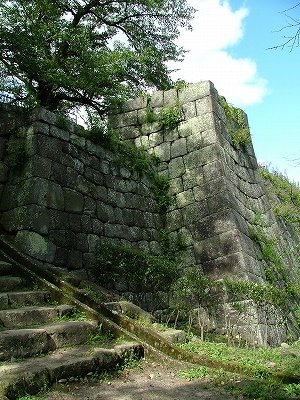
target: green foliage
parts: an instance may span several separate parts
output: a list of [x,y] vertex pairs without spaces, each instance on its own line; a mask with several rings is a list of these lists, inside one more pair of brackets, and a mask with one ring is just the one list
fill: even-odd
[[247,147],[251,142],[251,138],[249,128],[241,128],[231,133],[231,138],[234,146],[236,147],[240,146],[245,152],[247,148]]
[[295,312],[296,321],[300,328],[300,307],[296,309]]
[[146,110],[146,123],[154,123],[157,119],[156,115],[155,115],[153,107],[151,107],[150,101],[147,105]]
[[185,80],[182,80],[178,79],[175,83],[173,87],[175,88],[173,89],[180,90],[185,88],[189,85],[188,84]]
[[84,293],[88,294],[93,300],[98,301],[104,301],[106,298],[105,294],[99,290],[96,289],[89,285],[87,285],[82,289]]
[[249,127],[246,118],[245,113],[239,108],[233,106],[226,101],[225,97],[219,95],[219,104],[223,107],[227,120],[226,125],[231,137],[233,144],[236,148],[241,147],[243,151],[247,151],[248,144],[251,144],[251,137]]
[[258,225],[254,225],[250,233],[252,238],[259,246],[262,253],[263,258],[267,265],[265,268],[265,272],[266,280],[271,284],[277,284],[281,281],[287,281],[287,274],[285,270],[284,266],[279,250],[277,246],[277,240],[269,238],[266,233],[263,227]]
[[140,361],[137,355],[132,351],[128,351],[121,363],[118,366],[118,370],[121,371],[128,369],[138,368],[140,363]]
[[181,105],[177,104],[176,105],[168,107],[164,107],[160,113],[159,119],[161,123],[163,128],[169,130],[174,129],[183,118],[182,110]]
[[174,198],[169,194],[169,188],[170,186],[169,181],[166,177],[162,176],[157,173],[153,173],[151,176],[151,184],[152,182],[151,189],[157,202],[159,211],[163,215],[167,210],[173,203],[174,202]]
[[178,233],[175,237],[175,238],[171,237],[169,233],[165,229],[161,229],[159,232],[160,236],[160,243],[162,248],[163,254],[164,254],[170,258],[175,260],[176,253],[179,251],[184,250],[187,246],[185,242],[185,240],[182,234]]
[[6,159],[9,165],[14,169],[18,170],[23,168],[26,163],[28,159],[28,153],[26,145],[26,138],[24,133],[27,129],[25,127],[22,132],[11,136],[8,141],[6,147]]
[[131,247],[120,246],[106,242],[100,245],[96,251],[96,262],[93,268],[93,272],[99,283],[103,285],[119,283],[124,283],[128,286],[130,290],[140,293],[164,291],[168,291],[172,283],[178,277],[178,267],[174,262],[163,256],[152,256],[145,252],[139,249]]
[[69,130],[71,122],[66,116],[60,113],[57,115],[56,122],[56,126],[61,129],[64,130]]
[[205,366],[198,366],[200,367],[192,368],[187,370],[183,370],[179,371],[179,375],[186,379],[190,380],[204,378],[211,374],[211,369]]
[[253,300],[256,304],[260,305],[267,304],[280,306],[286,303],[287,299],[287,295],[284,291],[277,288],[270,284],[259,284],[254,282],[246,281],[240,281],[227,278],[224,281],[227,292],[231,299],[235,301],[246,300]]
[[88,338],[87,343],[89,345],[99,345],[108,344],[115,340],[115,338],[111,333],[103,332],[101,328],[99,331],[95,333],[91,333]]
[[212,359],[216,362],[230,363],[234,363],[241,368],[247,378],[227,372],[222,369],[213,369],[205,367],[198,367],[182,371],[180,371],[180,375],[188,379],[209,378],[210,383],[208,387],[215,387],[220,385],[222,388],[243,396],[242,398],[272,400],[284,400],[293,399],[300,394],[300,385],[295,383],[291,384],[283,384],[278,380],[272,379],[272,373],[275,372],[284,375],[298,374],[299,368],[299,359],[294,355],[293,351],[299,351],[299,342],[295,342],[290,348],[292,352],[282,357],[282,348],[266,348],[238,347],[230,346],[224,343],[218,343],[206,341],[193,341],[179,346],[189,352]]
[[167,61],[180,59],[184,51],[175,45],[175,40],[179,35],[179,27],[189,27],[189,21],[194,11],[185,0],[161,1],[146,0],[137,2],[112,1],[103,3],[89,0],[72,1],[64,0],[59,1],[45,0],[2,0],[0,8],[0,92],[13,103],[30,105],[31,107],[42,106],[51,110],[61,109],[63,113],[69,108],[81,105],[92,108],[102,115],[110,108],[150,87],[163,88],[170,87],[171,83],[168,72]]
[[[266,185],[268,191],[269,197],[272,202],[272,206],[274,213],[285,221],[285,223],[294,225],[300,230],[300,189],[299,184],[292,182],[285,176],[279,172],[275,170],[271,171],[266,167],[260,167],[260,173]],[[274,193],[276,197],[274,200]]]
[[199,267],[195,266],[190,266],[192,267],[185,268],[182,275],[171,287],[171,307],[177,309],[189,311],[198,306],[206,306],[209,304],[211,308],[219,293],[217,289],[218,283],[205,276]]
[[87,317],[83,312],[76,308],[74,308],[71,313],[66,313],[68,314],[58,316],[56,319],[56,320],[61,321],[75,321],[73,320],[80,321],[84,321],[88,318]]

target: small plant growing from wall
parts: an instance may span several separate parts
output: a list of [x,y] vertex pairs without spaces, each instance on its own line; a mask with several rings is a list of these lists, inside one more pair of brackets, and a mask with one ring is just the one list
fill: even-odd
[[251,137],[249,127],[246,118],[245,113],[239,108],[233,106],[226,101],[225,97],[219,95],[219,102],[224,110],[227,120],[226,126],[230,134],[231,139],[233,144],[235,148],[241,148],[245,152],[247,151],[247,147],[251,144]]
[[159,119],[162,125],[162,128],[170,130],[176,128],[179,122],[183,120],[183,117],[182,108],[179,103],[177,103],[173,106],[165,107],[161,110],[160,117]]

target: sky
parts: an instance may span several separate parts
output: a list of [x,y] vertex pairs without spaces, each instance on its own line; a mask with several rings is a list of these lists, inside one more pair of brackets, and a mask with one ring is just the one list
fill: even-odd
[[[192,22],[193,32],[183,31],[177,42],[188,51],[183,62],[175,66],[180,69],[171,76],[175,79],[183,79],[189,82],[198,82],[202,80],[211,80],[220,94],[226,98],[229,103],[241,108],[247,113],[256,156],[259,162],[288,176],[291,181],[300,182],[300,78],[300,47],[272,50],[267,48],[283,43],[285,35],[293,35],[294,29],[280,29],[287,26],[290,21],[282,12],[296,5],[298,0],[267,0],[263,1],[253,0],[189,0],[190,4],[198,10]],[[300,5],[287,12],[292,18],[300,20]]]

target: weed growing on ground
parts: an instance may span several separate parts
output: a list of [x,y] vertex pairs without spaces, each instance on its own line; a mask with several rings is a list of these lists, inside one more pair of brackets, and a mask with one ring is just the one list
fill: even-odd
[[58,321],[79,321],[83,321],[87,320],[87,318],[86,314],[79,310],[75,308],[72,311],[72,312],[62,315],[58,315],[56,319]]
[[101,330],[99,330],[99,331],[95,333],[91,333],[88,338],[87,343],[87,344],[92,345],[108,344],[114,340],[115,340],[113,334],[104,332]]

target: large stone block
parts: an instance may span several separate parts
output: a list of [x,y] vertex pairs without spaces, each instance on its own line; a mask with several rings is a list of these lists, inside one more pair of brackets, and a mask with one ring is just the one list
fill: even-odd
[[169,178],[172,179],[177,178],[183,175],[186,171],[182,156],[171,160],[169,164]]
[[29,205],[16,208],[3,213],[1,219],[1,224],[6,231],[10,232],[14,232],[18,230],[29,230],[31,229],[42,234],[47,234],[49,227],[50,222],[50,218],[48,210],[44,207],[40,207],[36,205]]
[[174,158],[185,155],[187,152],[187,145],[186,140],[185,138],[181,138],[179,139],[174,141],[171,145],[171,158]]
[[203,115],[207,113],[212,113],[214,110],[211,96],[204,96],[206,97],[202,97],[202,98],[195,101],[196,111],[197,116],[199,116]]
[[133,111],[129,111],[125,113],[121,114],[114,115],[110,116],[109,121],[112,127],[115,128],[127,126],[132,125],[137,125],[137,111],[135,110]]
[[194,243],[195,255],[198,263],[202,263],[232,254],[233,253],[239,252],[243,251],[241,243],[240,238],[239,232],[235,229],[228,232],[222,233],[216,236]]
[[[202,220],[205,217],[209,215],[209,210],[208,205],[206,200],[202,200],[186,206],[183,212],[184,225],[181,225],[187,227],[191,230],[197,222]],[[195,232],[196,237],[195,238],[197,237],[197,232]]]
[[222,177],[225,174],[222,161],[218,160],[209,163],[203,166],[203,174],[206,184],[209,184],[210,181],[215,180]]
[[76,233],[80,232],[82,231],[82,227],[81,220],[82,219],[81,214],[68,213],[64,213],[68,216],[66,222],[65,220],[66,225],[61,225],[64,226],[69,226],[70,230]]
[[200,132],[195,132],[187,137],[187,149],[189,153],[194,151],[202,149],[204,147],[202,137],[202,133]]
[[171,89],[169,90],[164,92],[164,106],[173,106],[177,104],[178,103],[178,99],[177,90],[175,89]]
[[108,222],[112,223],[115,221],[114,212],[114,208],[110,205],[106,204],[102,202],[97,202],[97,216],[101,222]]
[[170,143],[166,142],[164,142],[154,148],[154,153],[159,157],[161,161],[169,161],[171,157],[171,148]]
[[197,235],[197,240],[203,240],[207,238],[215,236],[222,233],[234,230],[236,227],[236,222],[234,214],[231,210],[224,210],[208,216],[197,222],[195,226],[195,230],[194,235]]
[[74,190],[69,189],[65,188],[64,191],[65,207],[65,211],[70,212],[78,213],[82,213],[83,212],[84,204],[84,197],[79,193]]
[[17,233],[15,240],[16,245],[20,250],[33,257],[43,261],[51,263],[54,261],[56,249],[56,246],[48,239],[35,232],[28,231],[22,230]]
[[195,199],[194,198],[193,192],[190,188],[189,190],[178,193],[176,197],[176,203],[178,208],[181,208],[193,203],[194,203]]
[[216,91],[212,82],[210,81],[203,81],[198,83],[190,84],[184,88],[179,90],[179,95],[178,93],[180,103],[183,104],[187,102],[194,101],[207,96],[212,95],[216,96]]
[[219,141],[218,135],[214,129],[207,129],[201,133],[202,139],[202,141],[203,147],[208,146]]
[[48,183],[47,204],[48,207],[60,210],[64,210],[64,194],[62,189],[61,186],[53,182],[49,181]]
[[191,101],[193,102],[189,102],[182,105],[182,110],[184,117],[185,120],[187,120],[196,116],[197,115],[196,112],[195,102]]
[[135,99],[132,99],[125,102],[122,107],[123,111],[126,112],[137,110],[143,108],[145,108],[147,105],[147,96],[142,96]]
[[57,119],[57,115],[48,110],[44,108],[40,108],[33,110],[32,115],[31,117],[33,121],[35,120],[42,121],[46,122],[50,124],[56,124]]
[[128,126],[120,128],[119,127],[119,132],[120,136],[123,140],[134,139],[140,136],[140,129],[136,127],[132,126]]
[[53,125],[51,125],[50,128],[50,135],[59,139],[66,140],[64,141],[69,141],[70,139],[70,134],[69,132],[59,128]]
[[183,224],[183,219],[182,212],[179,210],[173,210],[175,211],[168,212],[166,216],[166,225],[169,232],[172,232],[182,228]]
[[59,162],[60,162],[65,159],[65,157],[62,152],[62,141],[59,139],[53,137],[49,138],[50,137],[38,134],[34,137],[36,137],[37,144],[36,142],[36,148],[38,153],[41,157],[45,157],[54,161]]
[[6,165],[2,162],[0,160],[0,182],[2,183],[6,182],[8,175],[8,169],[7,165]]
[[219,154],[219,146],[214,144],[206,147],[202,149],[194,151],[184,156],[184,162],[186,166],[187,169],[194,169],[198,167],[198,166],[202,166],[215,161],[219,160],[220,155]]
[[176,194],[184,191],[182,180],[182,178],[180,177],[176,178],[174,178],[169,180],[170,188],[169,190],[171,194]]

